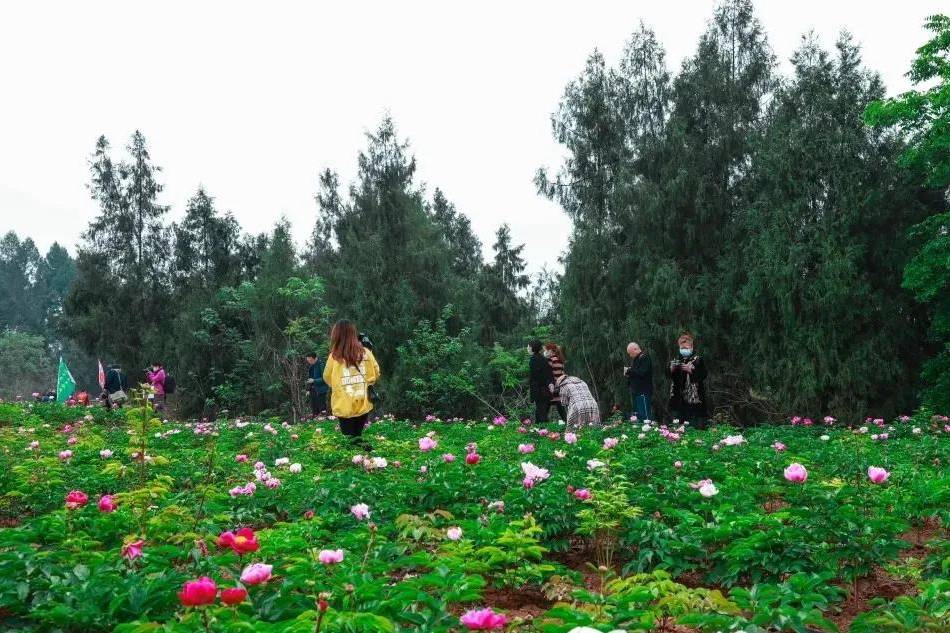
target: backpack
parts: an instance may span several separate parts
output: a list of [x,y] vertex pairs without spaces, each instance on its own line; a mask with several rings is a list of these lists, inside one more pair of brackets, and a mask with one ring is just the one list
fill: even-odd
[[173,375],[168,374],[165,379],[164,386],[164,390],[166,394],[174,394],[177,386],[175,378]]

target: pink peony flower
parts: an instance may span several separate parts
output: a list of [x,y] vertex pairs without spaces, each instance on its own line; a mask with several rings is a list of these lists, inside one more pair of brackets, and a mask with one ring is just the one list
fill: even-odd
[[807,480],[808,474],[806,468],[800,464],[794,463],[784,469],[784,477],[789,481],[795,483],[803,483]]
[[572,432],[566,432],[564,435],[564,441],[569,444],[573,445],[577,443],[578,438],[576,434]]
[[68,510],[72,510],[80,508],[84,506],[88,503],[88,497],[82,490],[73,490],[68,493],[65,499],[65,505]]
[[319,552],[318,559],[322,564],[327,565],[337,564],[342,562],[344,558],[344,553],[342,549],[338,549],[336,550],[323,550]]
[[177,594],[182,605],[187,606],[200,606],[213,603],[217,595],[217,587],[214,581],[208,577],[200,577],[199,579],[184,583],[182,590]]
[[787,447],[786,446],[785,444],[779,441],[775,441],[771,446],[773,449],[779,452],[785,451]]
[[268,581],[272,576],[272,565],[260,563],[256,563],[246,566],[241,574],[240,578],[242,582],[248,585],[257,585]]
[[714,496],[718,493],[718,488],[709,480],[705,480],[707,481],[702,482],[698,489],[699,493],[704,497],[708,498]]
[[872,466],[868,468],[867,474],[869,478],[873,483],[878,484],[884,483],[890,476],[890,472],[882,468]]
[[461,539],[463,534],[462,529],[456,526],[448,528],[446,532],[446,538],[452,541],[457,541]]
[[266,487],[270,489],[274,489],[278,488],[281,484],[280,479],[272,477],[266,480]]
[[352,506],[350,509],[351,514],[358,520],[365,520],[369,519],[371,514],[370,509],[368,505],[364,503],[360,503]]
[[237,530],[236,532],[226,531],[220,534],[217,540],[217,546],[220,548],[229,548],[241,555],[256,551],[261,547],[256,535],[252,529],[244,527]]
[[683,466],[683,462],[678,460],[674,462],[674,467],[678,469],[682,468]]
[[289,466],[289,471],[294,474],[299,474],[302,470],[302,465],[299,463],[294,463]]
[[444,454],[443,454],[442,458],[445,463],[450,463],[454,462],[456,458],[454,454],[448,453]]
[[578,500],[585,501],[591,499],[592,495],[589,489],[583,488],[575,490],[573,494]]
[[534,452],[535,448],[533,444],[519,444],[518,449],[519,453],[524,454],[528,454]]
[[118,506],[114,499],[111,495],[103,495],[100,499],[98,503],[98,507],[100,511],[108,513],[116,510]]
[[248,456],[245,454],[239,454],[235,456],[235,461],[239,463],[243,463],[248,461]]
[[604,439],[603,443],[603,447],[606,451],[612,449],[618,445],[619,441],[617,438],[608,437]]
[[497,630],[507,626],[507,616],[497,613],[492,608],[488,607],[487,608],[476,610],[471,610],[462,615],[459,622],[469,630]]
[[67,444],[71,446],[76,444],[77,442],[78,444],[78,439],[74,436],[68,437]]
[[144,540],[141,539],[124,545],[122,549],[122,556],[128,560],[132,561],[142,556],[144,544]]
[[494,418],[493,419],[493,424],[496,426],[503,426],[507,424],[508,419],[504,416],[499,415]]
[[108,459],[112,457],[113,453],[113,451],[109,449],[104,449],[99,452],[101,460],[102,459]]
[[550,476],[549,470],[538,467],[529,462],[525,462],[520,465],[525,476],[525,481],[531,480],[534,484],[535,483],[548,479]]
[[419,451],[427,452],[434,449],[438,446],[438,442],[427,436],[418,440]]
[[479,454],[474,452],[472,452],[467,454],[465,459],[466,463],[470,465],[474,465],[478,464],[481,458]]
[[64,450],[59,453],[58,457],[59,457],[60,461],[66,461],[70,460],[73,456],[73,452],[70,450]]

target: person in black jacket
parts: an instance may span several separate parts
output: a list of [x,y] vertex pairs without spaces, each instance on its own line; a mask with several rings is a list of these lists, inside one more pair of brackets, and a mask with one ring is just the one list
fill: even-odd
[[306,355],[306,361],[308,365],[308,378],[306,382],[310,398],[311,409],[312,415],[317,416],[327,411],[327,396],[329,389],[323,377],[325,362],[321,361],[315,352],[311,352]]
[[550,407],[552,403],[552,387],[554,383],[554,378],[552,370],[547,358],[542,353],[542,343],[538,340],[533,340],[528,344],[531,355],[529,363],[529,380],[530,396],[535,405],[535,423],[547,423]]
[[696,354],[693,336],[688,332],[681,335],[677,341],[677,358],[670,362],[668,373],[671,380],[670,389],[670,409],[674,417],[682,421],[689,421],[694,428],[705,428],[708,424],[708,407],[705,382],[707,377],[707,368],[702,359]]
[[633,414],[639,421],[652,420],[653,370],[651,358],[642,349],[638,343],[632,342],[627,345],[627,353],[631,360],[630,364],[624,368],[624,372],[630,392],[633,406]]
[[121,408],[128,398],[128,393],[129,386],[127,376],[122,370],[120,364],[114,363],[108,367],[106,374],[105,385],[104,391],[106,396],[106,402],[108,406]]

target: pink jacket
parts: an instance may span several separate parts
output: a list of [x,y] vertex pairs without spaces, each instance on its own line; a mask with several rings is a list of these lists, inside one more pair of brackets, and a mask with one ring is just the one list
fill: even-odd
[[157,372],[148,371],[147,378],[154,389],[157,395],[164,395],[165,391],[164,384],[166,375],[164,369],[160,368]]

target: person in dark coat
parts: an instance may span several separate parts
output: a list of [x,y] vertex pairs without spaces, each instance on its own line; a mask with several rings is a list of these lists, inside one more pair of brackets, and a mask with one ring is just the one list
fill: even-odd
[[121,408],[128,398],[128,393],[129,386],[127,376],[122,370],[120,364],[115,363],[110,365],[106,373],[105,388],[106,401],[110,407],[116,407]]
[[552,390],[555,383],[554,376],[547,358],[542,354],[542,343],[538,340],[533,340],[528,344],[531,355],[529,363],[529,384],[530,396],[535,405],[535,423],[547,423],[553,395]]
[[632,342],[627,345],[627,353],[631,360],[629,365],[623,369],[630,393],[633,407],[633,414],[639,421],[652,420],[653,370],[651,358],[642,349],[638,343]]
[[708,424],[708,406],[706,392],[707,367],[703,361],[696,353],[693,336],[688,332],[681,335],[677,341],[677,358],[669,363],[668,374],[671,380],[669,405],[673,416],[681,421],[689,421],[694,428],[705,428]]
[[321,361],[314,351],[306,355],[306,361],[308,365],[308,378],[306,382],[310,398],[311,410],[312,414],[316,416],[326,412],[327,408],[327,396],[329,389],[323,377],[325,362]]

